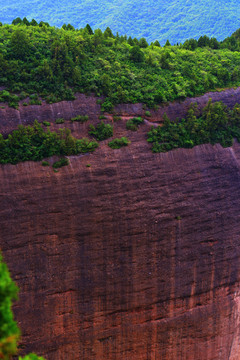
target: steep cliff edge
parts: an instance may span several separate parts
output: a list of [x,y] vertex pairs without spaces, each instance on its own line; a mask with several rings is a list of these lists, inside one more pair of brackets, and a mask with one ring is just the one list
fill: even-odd
[[[6,261],[21,290],[20,300],[15,306],[15,314],[23,333],[23,352],[34,351],[45,356],[49,360],[91,360],[95,359],[164,360],[176,359],[197,360],[239,360],[240,319],[239,266],[240,246],[239,224],[240,214],[240,145],[236,142],[232,148],[223,149],[220,145],[201,145],[190,150],[180,149],[164,154],[152,154],[145,138],[148,127],[144,124],[138,132],[129,134],[132,144],[120,150],[112,150],[103,142],[94,154],[70,157],[70,165],[56,172],[33,162],[0,166],[0,211],[1,247]],[[120,123],[116,125],[116,134],[122,134],[123,128]]]

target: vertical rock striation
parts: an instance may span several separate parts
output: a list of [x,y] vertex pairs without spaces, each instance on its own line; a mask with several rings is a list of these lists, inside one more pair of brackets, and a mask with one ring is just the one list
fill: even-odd
[[0,166],[0,211],[1,247],[6,261],[21,290],[19,302],[15,306],[14,310],[23,334],[22,341],[24,352],[35,351],[50,360],[154,360],[238,360],[240,356],[240,295],[239,291],[240,269],[239,263],[240,249],[240,145],[236,144],[231,148],[224,149],[220,146],[202,145],[189,150],[181,149],[164,154],[152,154],[144,138],[144,133],[139,130],[138,134],[131,134],[132,146],[119,150],[112,150],[103,143],[95,154],[70,157],[70,165],[55,173],[51,169],[32,162]]

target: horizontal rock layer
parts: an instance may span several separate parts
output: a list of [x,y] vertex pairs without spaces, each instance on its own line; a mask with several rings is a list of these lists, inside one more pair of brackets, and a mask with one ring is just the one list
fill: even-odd
[[[5,103],[0,109],[0,132],[5,136],[15,129],[21,124],[25,125],[32,124],[36,118],[40,122],[46,121],[53,122],[58,118],[63,118],[68,120],[77,115],[87,115],[93,120],[97,120],[101,113],[100,109],[100,105],[96,103],[96,98],[93,96],[87,96],[83,94],[76,94],[76,100],[72,101],[64,101],[52,104],[47,104],[44,100],[41,105],[30,105],[26,107],[22,105],[24,101],[21,102],[18,110],[8,107]],[[221,101],[229,107],[233,107],[237,102],[240,103],[240,87],[235,89],[229,89],[219,92],[210,92],[205,94],[205,95],[193,98],[188,98],[182,102],[176,101],[167,105],[162,105],[156,110],[151,110],[151,122],[162,122],[164,113],[166,113],[171,120],[178,118],[185,117],[189,108],[191,103],[196,103],[201,111],[211,97],[213,102]],[[118,115],[131,117],[134,116],[144,116],[145,114],[142,104],[138,103],[139,104],[122,104],[115,106],[114,111]]]
[[[70,157],[70,165],[56,172],[33,162],[0,166],[0,242],[4,257],[20,289],[20,299],[13,309],[22,331],[22,353],[34,351],[50,360],[118,360],[122,359],[137,360],[236,360],[240,358],[240,298],[239,289],[240,271],[239,267],[240,245],[240,145],[236,143],[232,148],[223,149],[220,145],[201,145],[190,150],[180,149],[164,154],[152,154],[146,139],[147,125],[143,125],[137,133],[128,132],[132,145],[119,150],[112,150],[103,142],[94,154]],[[123,126],[120,122],[115,124],[117,134],[122,134]]]

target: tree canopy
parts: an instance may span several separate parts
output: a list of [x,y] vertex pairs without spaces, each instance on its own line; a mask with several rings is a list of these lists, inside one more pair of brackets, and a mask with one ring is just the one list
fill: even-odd
[[196,96],[217,88],[228,87],[240,84],[240,47],[239,32],[234,33],[231,37],[222,42],[203,36],[198,40],[190,39],[183,44],[172,46],[168,40],[163,48],[158,41],[148,44],[145,38],[138,39],[125,36],[114,35],[111,29],[107,28],[103,33],[99,28],[93,32],[89,24],[79,30],[68,24],[59,29],[44,22],[29,21],[16,18],[11,25],[4,25],[0,27],[0,85],[3,89],[0,93],[0,102],[8,102],[10,106],[17,108],[20,101],[24,102],[24,106],[38,104],[44,99],[49,103],[65,100],[73,100],[76,92],[97,95],[102,103],[102,111],[110,111],[113,105],[119,103],[134,103],[139,102],[146,103],[150,108],[159,103]]

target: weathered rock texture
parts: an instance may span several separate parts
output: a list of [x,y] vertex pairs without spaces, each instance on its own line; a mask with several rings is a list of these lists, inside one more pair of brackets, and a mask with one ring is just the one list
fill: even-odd
[[[35,119],[41,122],[46,121],[53,122],[58,118],[63,118],[68,120],[77,115],[88,115],[93,120],[97,120],[101,113],[100,109],[100,105],[96,103],[96,97],[92,96],[87,96],[83,94],[76,94],[76,100],[72,101],[64,101],[50,105],[43,101],[42,105],[30,105],[26,107],[22,105],[24,101],[21,102],[18,110],[11,108],[4,104],[3,108],[0,108],[0,133],[7,135],[21,124],[25,125],[33,123]],[[240,87],[235,89],[229,89],[219,92],[209,92],[202,96],[193,98],[188,98],[182,102],[176,101],[167,105],[163,105],[158,108],[158,110],[151,110],[151,122],[162,122],[164,113],[166,113],[171,120],[173,120],[177,117],[181,118],[186,116],[186,115],[191,103],[197,103],[199,110],[203,109],[206,105],[209,99],[212,98],[212,102],[221,101],[229,107],[233,107],[237,102],[240,103]],[[141,103],[136,104],[121,104],[116,106],[114,110],[116,114],[123,116],[144,116],[145,112]]]
[[[29,162],[16,165],[0,165],[0,244],[6,261],[21,290],[19,302],[15,305],[14,310],[23,334],[22,341],[25,352],[34,351],[51,360],[239,360],[240,356],[240,224],[240,145],[236,143],[232,148],[224,149],[220,146],[202,145],[189,150],[180,149],[164,154],[152,154],[145,139],[148,126],[144,124],[137,133],[127,132],[133,144],[124,149],[112,150],[104,142],[94,154],[70,157],[70,165],[54,173],[52,168],[43,168],[40,163]],[[120,122],[115,124],[115,135],[124,134],[124,124]]]

